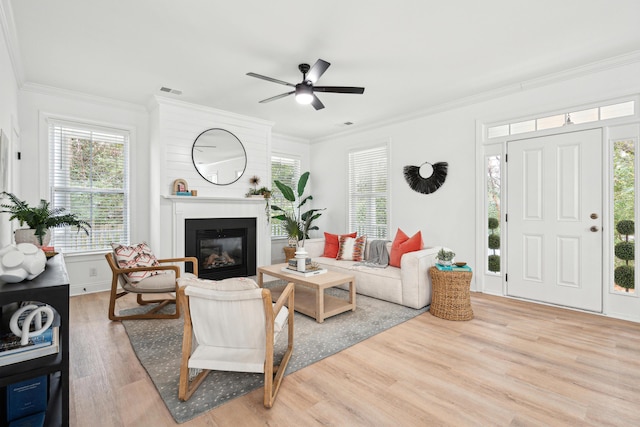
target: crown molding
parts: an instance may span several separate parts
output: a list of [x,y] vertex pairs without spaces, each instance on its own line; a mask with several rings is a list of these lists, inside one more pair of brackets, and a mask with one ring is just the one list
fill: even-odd
[[278,138],[278,139],[296,143],[305,144],[309,145],[310,141],[311,140],[303,138],[280,133],[272,133],[272,139]]
[[144,106],[119,100],[65,89],[34,83],[27,82],[23,84],[21,88],[23,91],[65,98],[74,100],[87,102],[102,106],[106,106],[142,113],[148,112]]
[[12,66],[18,89],[20,89],[24,82],[25,81],[24,70],[21,59],[19,46],[11,4],[9,0],[2,0],[0,3],[0,25],[2,29],[10,61]]
[[497,98],[533,88],[545,86],[564,81],[640,62],[640,50],[630,52],[565,70],[511,84],[503,86],[476,94],[452,100],[415,112],[380,121],[373,124],[334,133],[311,140],[311,144],[322,142],[363,132],[377,129],[435,114]]
[[177,100],[158,95],[154,95],[147,106],[148,111],[153,111],[156,107],[156,105],[163,105],[172,106],[194,110],[210,114],[214,114],[223,116],[227,118],[265,126],[272,128],[275,122],[244,115],[197,104]]

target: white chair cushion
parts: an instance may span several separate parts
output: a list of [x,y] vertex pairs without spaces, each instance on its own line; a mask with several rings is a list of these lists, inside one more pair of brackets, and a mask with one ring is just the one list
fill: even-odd
[[176,283],[174,270],[166,270],[166,274],[153,275],[138,281],[133,281],[126,275],[121,275],[125,280],[121,281],[121,286],[126,290],[132,292],[143,293],[147,292],[151,293],[176,292]]
[[[264,372],[265,342],[266,338],[264,304],[262,298],[262,290],[252,279],[238,278],[215,281],[193,278],[177,279],[181,286],[189,285],[184,288],[185,294],[189,296],[189,308],[192,320],[195,348],[188,364],[190,368],[252,372]],[[289,310],[284,306],[274,318],[274,342],[280,333],[286,329]]]
[[197,347],[189,359],[188,364],[188,368],[228,371],[250,372],[263,373],[265,361],[265,347],[263,343],[262,348],[251,349],[241,348],[218,347],[201,345]]
[[287,307],[283,306],[276,316],[274,320],[274,344],[277,339],[279,335],[286,327],[288,323],[288,316],[289,312]]
[[254,280],[245,277],[231,278],[217,281],[205,279],[201,279],[191,275],[191,277],[182,277],[177,280],[180,287],[187,286],[191,286],[206,289],[221,291],[232,291],[256,289],[260,288]]

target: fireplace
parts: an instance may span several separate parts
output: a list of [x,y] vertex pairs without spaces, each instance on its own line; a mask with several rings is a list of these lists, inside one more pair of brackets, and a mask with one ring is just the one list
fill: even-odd
[[[198,270],[200,278],[215,280],[219,280],[232,277],[241,277],[252,276],[256,274],[256,218],[207,218],[203,219],[185,219],[185,256],[192,256],[198,258]],[[189,262],[184,265],[187,272],[194,272]]]

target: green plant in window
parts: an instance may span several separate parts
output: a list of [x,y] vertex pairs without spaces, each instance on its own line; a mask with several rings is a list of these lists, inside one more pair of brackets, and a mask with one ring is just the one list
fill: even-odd
[[495,272],[499,272],[500,270],[500,256],[498,255],[489,255],[488,260],[488,267],[489,271]]
[[489,271],[494,272],[500,272],[500,256],[495,254],[496,250],[500,248],[500,235],[496,231],[499,227],[499,222],[497,218],[491,217],[488,220],[488,227],[490,233],[488,237],[488,246],[493,252],[488,258],[488,267]]
[[629,236],[635,234],[635,229],[634,222],[630,220],[621,220],[616,225],[616,230],[620,235],[624,236],[624,240],[616,244],[614,248],[614,252],[616,257],[624,261],[625,265],[618,266],[614,272],[614,279],[616,284],[629,292],[629,289],[634,289],[635,285],[635,281],[634,266],[629,265],[629,261],[633,261],[635,257],[635,246],[634,242],[630,241]]
[[614,274],[614,279],[616,284],[626,289],[627,293],[629,289],[634,289],[634,281],[635,283],[634,275],[635,275],[633,266],[623,265],[616,268]]
[[278,212],[272,218],[283,222],[289,238],[296,241],[302,241],[304,245],[304,239],[309,238],[309,231],[320,229],[316,226],[312,226],[312,222],[321,216],[321,211],[327,208],[317,209],[312,209],[302,212],[302,207],[309,201],[313,200],[313,196],[309,195],[303,198],[304,193],[310,173],[305,171],[299,178],[296,193],[292,188],[276,179],[274,183],[285,199],[291,203],[291,209],[286,210],[275,204],[271,206],[272,211]]

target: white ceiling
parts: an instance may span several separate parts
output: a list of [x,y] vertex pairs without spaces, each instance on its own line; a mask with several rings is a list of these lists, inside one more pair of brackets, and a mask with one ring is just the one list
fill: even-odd
[[[396,1],[326,0],[313,5],[293,0],[125,0],[9,0],[9,15],[12,9],[23,76],[18,76],[22,82],[39,84],[146,105],[162,86],[183,90],[183,94],[164,96],[275,122],[274,132],[311,140],[426,110],[442,104],[523,81],[640,50],[639,0],[453,0],[449,1],[401,0]],[[257,101],[288,91],[288,87],[246,76],[249,71],[294,83],[301,81],[298,63],[314,63],[319,57],[333,64],[317,84],[366,87],[364,95],[318,94],[327,108],[317,111],[310,106],[298,105],[292,96],[263,105]],[[355,124],[348,128],[342,123],[349,121]]]

